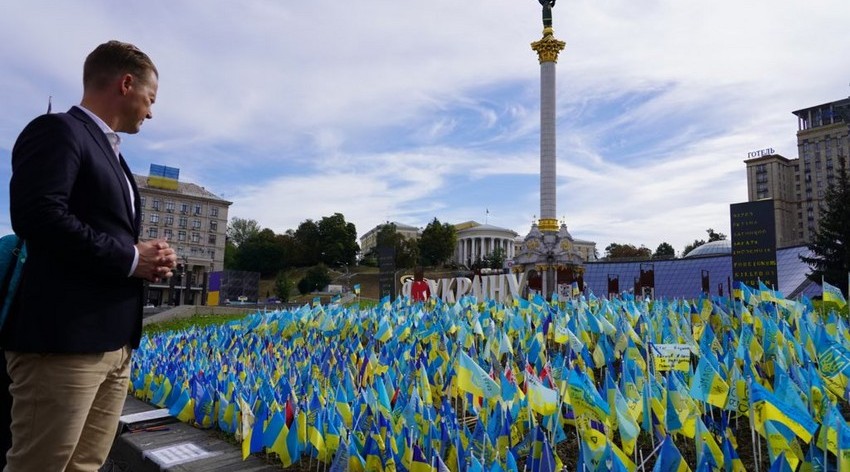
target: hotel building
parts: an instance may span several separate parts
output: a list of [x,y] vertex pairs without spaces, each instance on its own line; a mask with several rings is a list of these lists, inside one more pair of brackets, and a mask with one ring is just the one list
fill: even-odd
[[798,118],[797,142],[798,148],[798,158],[790,159],[774,153],[772,149],[750,153],[750,158],[744,161],[747,168],[748,200],[774,199],[774,204],[777,248],[810,243],[817,232],[827,187],[832,184],[842,161],[848,166],[847,160],[850,155],[850,143],[848,139],[850,98],[798,110],[792,113]]

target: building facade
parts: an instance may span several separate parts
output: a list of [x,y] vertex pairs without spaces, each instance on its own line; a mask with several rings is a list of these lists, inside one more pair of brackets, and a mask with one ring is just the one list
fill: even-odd
[[174,277],[156,284],[152,283],[147,286],[147,303],[154,305],[199,305],[204,304],[209,273],[223,270],[225,243],[229,207],[232,203],[221,198],[194,183],[175,182],[174,188],[164,188],[149,176],[134,175],[140,194],[141,216],[142,222],[140,240],[167,239],[177,253],[178,265]]
[[810,243],[817,232],[827,189],[833,182],[840,165],[848,165],[847,161],[850,156],[850,142],[848,138],[850,102],[848,98],[799,110],[792,112],[798,119],[797,141],[798,157],[792,160],[773,153],[757,156],[746,160],[749,202],[769,198],[773,199],[776,222],[777,246],[784,247]]
[[473,221],[469,221],[455,225],[457,237],[457,243],[453,260],[459,265],[469,267],[498,251],[501,251],[506,261],[510,260],[514,257],[516,249],[515,240],[518,235],[515,231],[487,224],[483,224]]
[[380,224],[371,229],[360,238],[360,247],[361,255],[365,256],[373,251],[377,245],[377,235],[384,226],[391,224],[395,226],[397,232],[406,239],[418,239],[421,233],[421,229],[418,227],[408,225],[397,222],[388,222]]

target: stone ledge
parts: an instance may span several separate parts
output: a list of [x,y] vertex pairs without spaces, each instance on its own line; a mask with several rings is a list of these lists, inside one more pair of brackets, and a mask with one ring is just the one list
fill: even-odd
[[[120,433],[113,444],[109,457],[101,472],[123,472],[127,471],[142,472],[177,471],[184,472],[205,471],[281,471],[280,467],[269,464],[258,457],[252,456],[243,462],[240,447],[229,443],[215,436],[213,432],[199,429],[175,420],[165,422],[157,421],[157,426],[132,432],[122,423]],[[163,448],[178,446],[187,443],[192,444],[196,451],[208,451],[211,455],[172,465],[162,466],[150,457],[151,452]],[[124,415],[154,410],[157,408],[128,395],[123,411]],[[186,459],[197,456],[189,454]]]

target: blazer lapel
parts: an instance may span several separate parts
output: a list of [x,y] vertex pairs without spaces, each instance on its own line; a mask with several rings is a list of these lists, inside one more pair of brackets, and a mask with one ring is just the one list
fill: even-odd
[[135,211],[135,219],[133,209],[131,206],[130,189],[127,185],[127,179],[130,183],[136,196],[135,200],[138,207],[139,201],[138,194],[132,174],[124,161],[120,156],[116,158],[115,153],[104,132],[100,128],[85,112],[73,106],[69,112],[80,118],[85,122],[85,126],[91,136],[101,149],[108,165],[112,170],[119,182],[122,193],[125,208],[127,216],[127,221],[138,236],[139,226],[136,220],[140,219],[140,210]]
[[126,176],[126,177],[130,184],[133,195],[134,206],[132,215],[134,215],[133,221],[134,231],[138,238],[141,225],[141,209],[140,196],[138,188],[132,173],[123,156],[119,154],[119,158],[122,169]]

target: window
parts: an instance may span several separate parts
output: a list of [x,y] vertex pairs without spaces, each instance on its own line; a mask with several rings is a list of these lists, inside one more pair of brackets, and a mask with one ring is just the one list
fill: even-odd
[[213,221],[215,220],[209,222],[209,229],[212,233],[213,232],[217,231],[217,221]]
[[209,253],[211,259],[215,259],[215,249],[209,249],[208,253]]
[[183,214],[187,214],[189,210],[189,204],[187,203],[181,203],[181,213]]
[[200,215],[202,211],[202,205],[200,204],[195,204],[194,207],[194,214],[196,215]]
[[179,219],[179,221],[178,226],[181,228],[186,228],[188,223],[188,218],[183,216],[182,215]]
[[166,201],[165,204],[165,211],[170,213],[174,212],[175,208],[175,202],[171,201]]
[[218,207],[210,207],[210,217],[217,218],[218,216],[218,211],[219,211]]
[[171,226],[173,225],[174,217],[171,215],[166,215],[164,221],[165,226]]
[[163,237],[170,240],[173,236],[172,231],[170,228],[165,228],[163,231]]
[[161,210],[160,209],[160,200],[156,199],[155,198],[152,202],[152,208],[157,211]]
[[148,236],[151,238],[157,238],[158,236],[158,229],[154,227],[150,227],[148,231]]
[[141,208],[145,208],[146,201],[146,197],[145,196],[141,196],[140,199],[140,204]]
[[185,241],[186,239],[186,231],[178,231],[178,241]]
[[209,234],[208,239],[208,243],[211,244],[215,244],[216,242],[216,235],[214,234]]
[[193,223],[192,228],[196,230],[199,230],[201,227],[201,220],[199,219],[193,219]]
[[199,243],[200,241],[200,234],[196,232],[192,232],[191,238],[191,242],[195,243]]
[[154,224],[158,223],[159,219],[159,214],[157,213],[151,213],[150,216],[150,223]]

